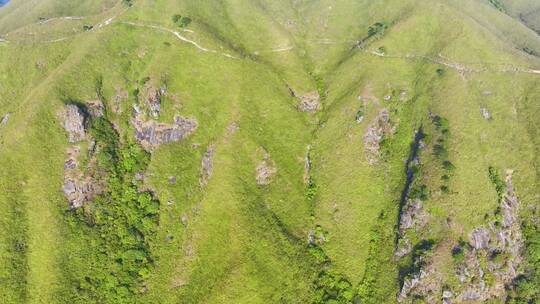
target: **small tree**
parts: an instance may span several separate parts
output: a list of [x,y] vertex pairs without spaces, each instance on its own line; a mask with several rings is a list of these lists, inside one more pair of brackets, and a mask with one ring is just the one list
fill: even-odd
[[178,14],[176,14],[172,16],[172,19],[173,23],[178,24],[182,18],[182,16]]
[[381,22],[377,22],[368,28],[368,37],[378,36],[382,36],[388,27],[385,23]]
[[183,28],[189,26],[189,25],[192,21],[192,19],[188,17],[182,16],[178,14],[176,14],[172,16],[172,21],[178,26]]
[[181,26],[183,27],[187,27],[192,21],[192,19],[188,17],[183,17],[181,21]]

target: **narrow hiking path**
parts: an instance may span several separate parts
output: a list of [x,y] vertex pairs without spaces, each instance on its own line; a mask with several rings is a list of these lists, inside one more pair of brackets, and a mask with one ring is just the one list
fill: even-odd
[[[501,68],[485,67],[492,64],[479,62],[478,65],[483,65],[484,67],[474,67],[461,63],[452,61],[439,54],[437,57],[416,54],[396,55],[391,55],[372,50],[358,48],[366,54],[382,58],[388,58],[410,60],[426,60],[455,70],[461,73],[480,73],[485,72],[498,73],[519,73],[540,75],[540,69],[535,69],[523,67],[519,67],[508,64],[498,64],[506,67]],[[95,25],[87,32],[93,32],[113,24],[122,24],[131,26],[151,29],[172,34],[179,40],[192,45],[203,52],[217,54],[233,59],[240,59],[240,58],[225,52],[220,51],[202,46],[201,44],[182,35],[180,31],[174,30],[157,24],[128,21],[114,21],[119,17],[126,13],[129,9],[129,7]],[[325,45],[330,45],[353,44],[352,49],[356,49],[359,41],[345,39],[341,40],[326,38],[321,38],[304,41],[308,44]],[[257,50],[252,53],[256,55],[263,53],[275,53],[288,52],[297,48],[293,45],[287,45],[264,50]],[[62,16],[39,21],[38,24],[45,24],[54,20],[83,20],[87,17],[75,16]],[[71,35],[54,39],[31,43],[53,43],[65,41],[76,37],[86,32],[80,32]],[[12,41],[0,36],[0,45],[8,43],[24,43],[28,41]],[[194,31],[185,29],[182,32],[194,33]]]
[[[83,31],[62,37],[54,39],[40,41],[22,40],[11,40],[6,38],[11,32],[5,34],[4,37],[0,36],[0,46],[4,44],[10,43],[17,44],[37,44],[42,43],[46,44],[59,42],[74,38],[84,33],[90,32],[94,32],[97,30],[112,24],[114,20],[126,13],[130,9],[128,7],[111,16],[107,16],[107,18],[102,21],[97,23],[90,29],[86,31]],[[45,25],[53,21],[60,20],[77,21],[89,19],[98,15],[85,17],[83,16],[67,16],[55,17],[39,21],[33,24]],[[118,7],[114,7],[107,11],[99,15],[105,15],[109,12],[113,10]]]
[[45,24],[53,21],[60,20],[83,20],[87,18],[83,16],[62,16],[60,17],[55,17],[38,21],[37,24]]
[[[150,24],[127,21],[123,21],[115,22],[116,19],[128,11],[129,7],[122,11],[96,24],[89,30],[87,32],[93,32],[108,26],[114,23],[128,25],[138,27],[147,28],[169,33],[173,35],[181,41],[192,45],[204,52],[218,54],[233,59],[241,59],[228,53],[222,52],[204,47],[195,41],[183,36],[180,32],[169,28],[154,24]],[[65,41],[76,37],[86,32],[79,32],[71,35],[49,40],[39,41],[38,43],[53,43]],[[45,24],[55,20],[82,20],[86,17],[67,16],[59,17],[52,18],[38,22],[37,24]],[[36,43],[32,41],[24,41],[10,40],[5,38],[0,38],[0,45],[3,43],[12,43],[21,44],[27,42]],[[183,32],[194,33],[194,31],[185,29]]]
[[[504,63],[498,65],[507,65],[503,68],[495,68],[483,67],[481,68],[468,66],[464,64],[450,61],[446,58],[439,54],[437,57],[430,56],[424,55],[410,54],[404,55],[389,55],[375,51],[363,50],[364,53],[374,56],[384,58],[404,59],[413,60],[427,60],[436,64],[439,64],[458,71],[464,73],[498,72],[507,73],[519,73],[536,74],[540,74],[540,70],[530,69],[531,68],[518,67]],[[481,63],[480,61],[479,65],[486,65],[486,63]]]
[[[139,23],[127,21],[123,21],[119,24],[124,24],[133,26],[153,29],[169,33],[174,35],[178,39],[186,43],[190,44],[194,46],[198,49],[204,52],[217,54],[233,59],[241,59],[238,57],[236,57],[228,53],[222,52],[204,47],[198,43],[185,37],[185,36],[181,35],[179,31],[176,31],[159,25]],[[184,30],[187,32],[193,33],[195,32],[188,30]]]

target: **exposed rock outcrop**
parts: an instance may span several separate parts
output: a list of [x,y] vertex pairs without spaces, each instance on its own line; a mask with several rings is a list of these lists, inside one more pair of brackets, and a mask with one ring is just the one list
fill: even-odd
[[94,118],[103,117],[104,113],[104,107],[103,103],[99,100],[92,100],[87,102],[88,111],[90,115]]
[[[469,236],[469,248],[464,248],[464,260],[456,265],[456,273],[462,288],[456,298],[460,301],[487,301],[495,298],[502,299],[506,298],[506,286],[510,285],[521,272],[520,267],[522,260],[523,243],[519,218],[519,210],[520,204],[513,187],[512,178],[512,170],[508,170],[506,174],[506,191],[501,201],[500,212],[500,219],[491,221],[488,226],[474,229]],[[485,278],[489,275],[490,279]],[[486,262],[482,264],[481,260]]]
[[486,228],[482,227],[474,230],[471,234],[469,240],[470,238],[470,244],[473,248],[478,250],[481,249],[485,249],[489,247],[490,237],[490,232],[491,231]]
[[161,108],[162,98],[168,94],[165,86],[158,88],[152,85],[152,80],[147,80],[141,91],[139,97],[139,102],[133,105],[134,113],[132,123],[135,129],[135,137],[138,143],[147,151],[151,151],[158,146],[165,143],[176,142],[182,140],[191,134],[197,129],[198,125],[197,121],[193,118],[187,118],[176,115],[171,124],[163,123],[156,120],[160,116]]
[[80,146],[72,146],[67,149],[67,158],[64,164],[64,184],[62,190],[68,201],[70,207],[74,209],[82,207],[87,202],[91,201],[97,194],[101,193],[102,186],[98,183],[90,176],[85,175],[81,169],[79,168],[78,159],[80,155]]
[[270,158],[269,154],[266,151],[262,162],[260,162],[256,169],[256,181],[259,186],[263,186],[268,185],[270,184],[277,171],[275,164]]
[[298,109],[303,112],[315,112],[319,110],[320,110],[321,106],[320,101],[320,96],[318,92],[317,91],[313,91],[305,94],[298,97],[299,99]]
[[398,259],[410,253],[413,249],[411,243],[407,234],[408,230],[414,229],[418,231],[426,225],[428,220],[427,215],[423,210],[423,203],[421,199],[416,197],[411,196],[411,189],[422,179],[421,171],[416,169],[421,165],[420,160],[420,151],[422,148],[422,140],[424,136],[422,129],[418,129],[414,135],[414,141],[408,158],[406,162],[406,182],[400,200],[400,210],[394,255]]
[[8,113],[4,115],[0,121],[0,126],[6,125],[8,123],[11,113]]
[[412,247],[410,241],[406,238],[400,238],[399,242],[395,250],[394,255],[397,258],[401,258],[405,256],[411,252],[412,251]]
[[414,227],[421,228],[426,224],[426,216],[423,210],[423,204],[421,200],[417,199],[409,199],[403,209],[401,217],[399,229],[400,229],[400,233],[404,234],[406,230]]
[[116,85],[115,90],[115,95],[113,99],[112,110],[115,113],[119,113],[123,110],[121,106],[123,101],[127,100],[129,97],[129,92],[121,87]]
[[441,296],[439,292],[441,283],[441,279],[438,274],[437,269],[435,269],[431,261],[425,261],[421,263],[427,263],[419,271],[405,280],[401,289],[397,297],[398,303],[412,303],[411,299],[420,298],[424,299],[425,303],[440,303]]
[[185,118],[180,116],[176,116],[172,124],[159,123],[153,120],[147,121],[142,120],[141,116],[136,116],[132,121],[133,125],[135,128],[135,137],[139,144],[144,148],[149,151],[162,144],[166,143],[179,141],[187,137],[195,131],[198,126],[197,121],[193,118]]
[[165,86],[158,88],[152,85],[152,81],[150,79],[143,87],[141,91],[141,95],[143,99],[144,106],[148,109],[148,112],[151,117],[155,118],[159,117],[161,110],[161,105],[163,96],[167,95],[167,90]]
[[481,107],[481,114],[484,119],[489,120],[491,119],[491,114],[487,108],[485,107]]
[[73,143],[80,142],[86,138],[85,130],[85,126],[86,118],[83,112],[78,106],[73,104],[70,104],[66,106],[64,113],[64,122],[63,124],[64,128],[68,134],[68,142]]
[[376,164],[380,155],[380,144],[384,137],[393,134],[395,130],[391,125],[388,110],[383,108],[376,117],[369,125],[363,138],[364,142],[365,153],[368,163],[372,165]]
[[213,156],[215,151],[215,147],[212,143],[207,149],[202,158],[201,163],[201,170],[200,185],[201,187],[205,187],[210,179],[212,175],[213,171]]
[[306,183],[309,183],[310,179],[310,173],[312,164],[311,157],[311,145],[308,145],[307,148],[305,159],[304,179],[305,184]]

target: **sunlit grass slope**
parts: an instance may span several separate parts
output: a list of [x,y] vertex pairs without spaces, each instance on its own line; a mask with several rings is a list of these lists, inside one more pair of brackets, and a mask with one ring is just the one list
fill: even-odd
[[[424,202],[431,229],[417,232],[416,238],[434,240],[433,253],[445,286],[456,287],[451,250],[498,207],[497,194],[490,181],[487,168],[514,169],[514,183],[523,207],[523,221],[531,219],[538,205],[539,153],[540,75],[530,71],[540,69],[540,43],[533,21],[521,23],[513,17],[535,9],[531,1],[514,2],[502,12],[485,1],[417,1],[413,0],[353,1],[172,0],[94,1],[12,1],[0,13],[0,59],[0,118],[11,112],[8,122],[0,126],[0,233],[0,303],[394,303],[403,283],[401,263],[394,256],[400,202],[406,179],[406,164],[416,132],[421,129],[427,135],[422,156],[422,182],[428,194]],[[130,200],[149,190],[160,205],[136,249],[123,244],[134,228],[125,229],[116,218],[104,216],[104,226],[82,220],[94,211],[92,203],[83,211],[71,211],[61,190],[68,144],[61,114],[66,102],[84,103],[101,98],[107,110],[102,124],[92,124],[92,134],[116,134],[103,140],[118,156],[119,168],[107,168],[107,182],[121,180],[123,189],[110,188],[95,204],[130,217]],[[159,121],[170,122],[175,115],[197,119],[198,126],[193,134],[180,142],[165,144],[146,155],[136,146],[131,119],[141,86],[147,81],[167,88]],[[383,138],[377,163],[369,163],[364,137],[381,112],[387,110],[393,131]],[[433,114],[446,118],[449,131],[445,159],[455,167],[448,181],[440,180],[445,173],[440,157],[430,152],[438,132],[432,121]],[[316,90],[321,97],[321,109],[315,113],[299,112],[297,96]],[[256,185],[257,166],[267,157],[277,169],[268,186]],[[144,183],[130,182],[134,174],[123,163],[133,159],[144,171]],[[201,164],[210,149],[213,168],[207,183],[201,183]],[[538,267],[532,248],[525,254],[532,280]],[[171,19],[175,13],[193,19],[185,30]],[[82,20],[61,19],[38,25],[40,18],[83,16]],[[117,239],[120,249],[102,246],[103,239]],[[371,35],[369,28],[379,23],[384,30]],[[493,119],[483,119],[481,109],[488,109]],[[129,254],[137,256],[128,266]],[[125,91],[128,98],[117,98]]]

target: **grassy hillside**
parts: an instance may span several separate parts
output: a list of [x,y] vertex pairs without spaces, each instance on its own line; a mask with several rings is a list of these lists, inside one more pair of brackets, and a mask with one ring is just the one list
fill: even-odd
[[[263,1],[241,0],[23,1],[13,0],[0,10],[0,207],[0,299],[4,303],[432,303],[447,299],[453,303],[534,303],[539,300],[538,217],[540,171],[537,117],[540,113],[540,39],[535,32],[535,4],[531,1],[393,1]],[[138,120],[170,127],[178,117],[197,122],[192,131],[178,140],[149,147],[140,142]],[[70,171],[97,189],[81,208],[71,208],[64,193]],[[67,105],[75,106],[84,118],[84,140],[70,144],[64,125]],[[507,234],[517,250],[499,244],[494,235],[485,247],[475,248],[474,234],[480,227]],[[520,207],[508,207],[503,203],[516,198]],[[310,97],[317,102],[313,109],[304,108]],[[459,278],[464,266],[474,275]],[[96,103],[102,105],[99,116],[93,112]],[[67,161],[75,156],[75,170]],[[507,226],[505,216],[516,220]]]

